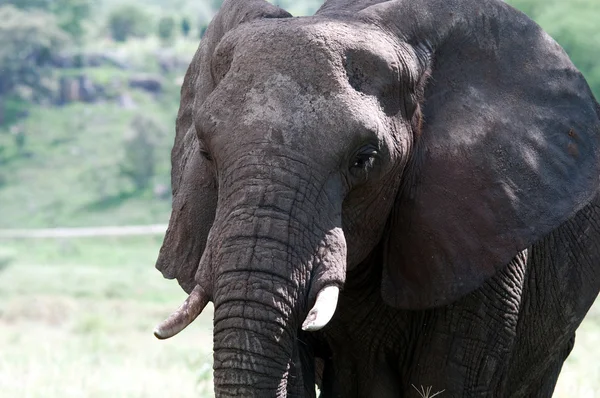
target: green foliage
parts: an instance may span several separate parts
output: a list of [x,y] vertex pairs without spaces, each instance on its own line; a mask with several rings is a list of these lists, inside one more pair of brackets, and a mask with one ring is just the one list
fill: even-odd
[[[5,180],[0,189],[0,228],[23,228],[148,224],[165,222],[170,214],[170,202],[166,200],[157,200],[152,189],[137,193],[133,180],[121,173],[121,166],[128,160],[125,153],[123,132],[132,129],[133,121],[139,111],[152,116],[153,123],[173,129],[177,105],[174,94],[157,102],[151,94],[131,90],[131,95],[136,105],[135,109],[123,109],[115,100],[97,104],[73,103],[58,107],[29,106],[30,115],[18,123],[27,135],[24,154],[20,154],[13,133],[8,128],[3,134],[0,129],[0,147],[6,148],[0,170]],[[173,136],[170,132],[157,137],[160,141],[156,144],[154,153],[154,174],[152,184],[168,186],[170,167],[168,148],[172,145]]]
[[160,19],[158,25],[158,35],[161,40],[167,42],[173,39],[175,31],[175,19],[170,16],[165,16]]
[[184,17],[181,22],[181,30],[182,34],[184,37],[188,37],[189,33],[190,33],[191,27],[189,19],[186,17]]
[[127,4],[114,9],[110,14],[108,20],[108,25],[113,39],[118,42],[123,42],[132,37],[144,37],[149,34],[152,29],[151,21],[150,17],[143,9],[132,4]]
[[579,68],[586,78],[596,97],[600,99],[600,31],[598,23],[600,19],[600,2],[596,0],[573,0],[569,1],[555,0],[542,1],[538,0],[508,0],[507,2],[524,12],[544,28],[567,52],[575,65]]
[[0,0],[0,6],[9,5],[19,8],[23,9],[30,8],[38,8],[47,9],[50,3],[50,0]]
[[[8,95],[0,101],[0,125],[10,125],[14,123],[23,117],[27,116],[27,106],[29,102],[21,98],[16,95],[12,94],[13,95]],[[2,161],[1,154],[0,155],[0,165]]]
[[135,187],[136,191],[143,191],[149,188],[155,174],[156,166],[156,148],[160,141],[163,131],[157,127],[157,123],[149,117],[142,115],[137,115],[131,123],[131,130],[125,138],[124,143],[125,158],[121,166],[121,174],[129,179]]
[[4,94],[12,92],[19,86],[24,86],[41,92],[45,89],[43,79],[52,72],[48,67],[51,55],[61,49],[68,41],[68,37],[60,28],[54,16],[43,11],[35,10],[26,12],[9,5],[0,6],[0,64],[0,97]]
[[202,39],[208,27],[208,25],[206,24],[202,25],[200,25],[199,32],[199,39]]
[[53,5],[52,10],[58,16],[59,25],[63,30],[71,35],[74,39],[78,41],[82,39],[85,32],[84,24],[91,14],[91,0],[56,0],[52,2]]
[[18,8],[27,10],[36,9],[54,14],[58,22],[58,26],[76,40],[81,39],[84,33],[84,23],[90,15],[92,3],[91,0],[4,0],[0,0],[0,5],[6,4],[10,4]]

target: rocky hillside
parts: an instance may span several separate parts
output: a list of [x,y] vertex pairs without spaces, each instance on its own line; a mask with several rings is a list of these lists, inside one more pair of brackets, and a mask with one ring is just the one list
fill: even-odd
[[198,42],[180,40],[174,48],[149,50],[157,45],[150,39],[138,39],[112,49],[91,51],[83,54],[60,53],[52,59],[52,72],[45,80],[46,89],[42,98],[32,90],[22,90],[11,116],[12,120],[0,136],[0,228],[100,225],[163,222],[167,220],[170,201],[169,178],[169,156],[182,77]]
[[[205,28],[223,0],[192,1],[141,0],[135,2],[76,0],[0,0],[0,161],[0,228],[30,228],[64,226],[91,226],[163,223],[168,220],[170,204],[170,153],[182,79]],[[310,14],[321,4],[321,0],[273,0],[297,15]]]

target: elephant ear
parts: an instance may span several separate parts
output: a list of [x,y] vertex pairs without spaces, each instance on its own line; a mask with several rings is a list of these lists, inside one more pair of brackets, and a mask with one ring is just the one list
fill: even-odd
[[191,63],[185,76],[181,91],[181,102],[176,124],[176,134],[171,156],[172,167],[171,178],[173,197],[172,211],[167,231],[155,267],[161,271],[164,277],[171,279],[176,278],[183,289],[189,294],[196,284],[194,277],[206,244],[207,237],[215,217],[217,199],[217,191],[211,169],[206,159],[202,157],[193,120],[194,110],[199,108],[216,86],[219,76],[214,73],[216,67],[223,69],[222,61],[214,52],[225,34],[240,24],[263,18],[276,18],[291,17],[289,13],[262,0],[226,0],[211,22]]
[[388,304],[405,309],[422,309],[447,304],[476,289],[520,252],[548,234],[590,202],[597,190],[599,177],[600,124],[597,104],[586,82],[559,45],[523,14],[499,0],[401,0],[382,2],[357,12],[358,17],[383,27],[382,35],[393,31],[393,36],[421,68],[419,75],[429,76],[421,88],[421,123],[415,123],[414,147],[389,222],[389,231],[384,238],[382,294]]

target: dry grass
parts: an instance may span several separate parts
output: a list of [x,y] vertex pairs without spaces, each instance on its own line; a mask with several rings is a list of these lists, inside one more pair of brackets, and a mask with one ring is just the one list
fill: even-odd
[[412,386],[417,392],[421,398],[433,398],[445,392],[445,390],[437,391],[439,392],[432,393],[432,386],[428,386],[427,388],[420,386],[420,388],[418,388],[413,384]]

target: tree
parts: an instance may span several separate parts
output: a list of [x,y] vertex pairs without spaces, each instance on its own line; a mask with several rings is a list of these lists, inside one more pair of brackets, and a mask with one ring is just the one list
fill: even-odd
[[43,79],[51,73],[50,62],[52,54],[60,50],[69,42],[69,38],[59,26],[57,20],[53,15],[39,10],[23,11],[11,6],[0,6],[0,60],[0,97],[14,92],[15,88],[22,86],[30,88],[35,92],[44,91]]
[[52,2],[51,0],[0,0],[0,6],[11,5],[17,8],[22,9],[36,8],[48,11],[49,8]]
[[50,10],[57,16],[59,22],[59,26],[73,38],[78,41],[82,39],[85,32],[84,23],[89,17],[91,13],[91,0],[56,0],[51,2],[52,6]]
[[169,16],[165,16],[160,19],[158,25],[158,34],[161,40],[168,42],[173,38],[175,29],[175,21],[173,17]]
[[151,25],[149,16],[144,11],[138,7],[133,5],[124,5],[115,9],[110,13],[108,21],[110,31],[112,37],[115,41],[122,42],[126,41],[130,37],[145,37],[151,30]]
[[121,165],[121,174],[132,182],[137,192],[145,191],[150,186],[155,173],[156,164],[157,160],[156,155],[156,149],[163,131],[158,127],[156,122],[152,119],[142,115],[138,115],[133,120],[131,124],[131,129],[124,141],[125,156]]
[[90,17],[92,3],[91,0],[0,0],[0,6],[5,5],[12,5],[20,9],[27,10],[40,10],[55,15],[58,25],[62,30],[70,35],[74,40],[81,40],[85,32],[84,25],[85,21]]
[[199,38],[202,39],[208,27],[208,25],[206,24],[201,24],[199,30]]
[[188,37],[191,27],[189,20],[187,17],[184,17],[181,22],[181,30],[184,37]]
[[585,76],[596,97],[600,99],[600,30],[598,30],[598,21],[600,21],[600,8],[598,0],[573,0],[569,1],[557,0],[542,1],[538,0],[508,0],[507,2],[524,12],[546,30],[565,50],[569,55],[574,63]]

